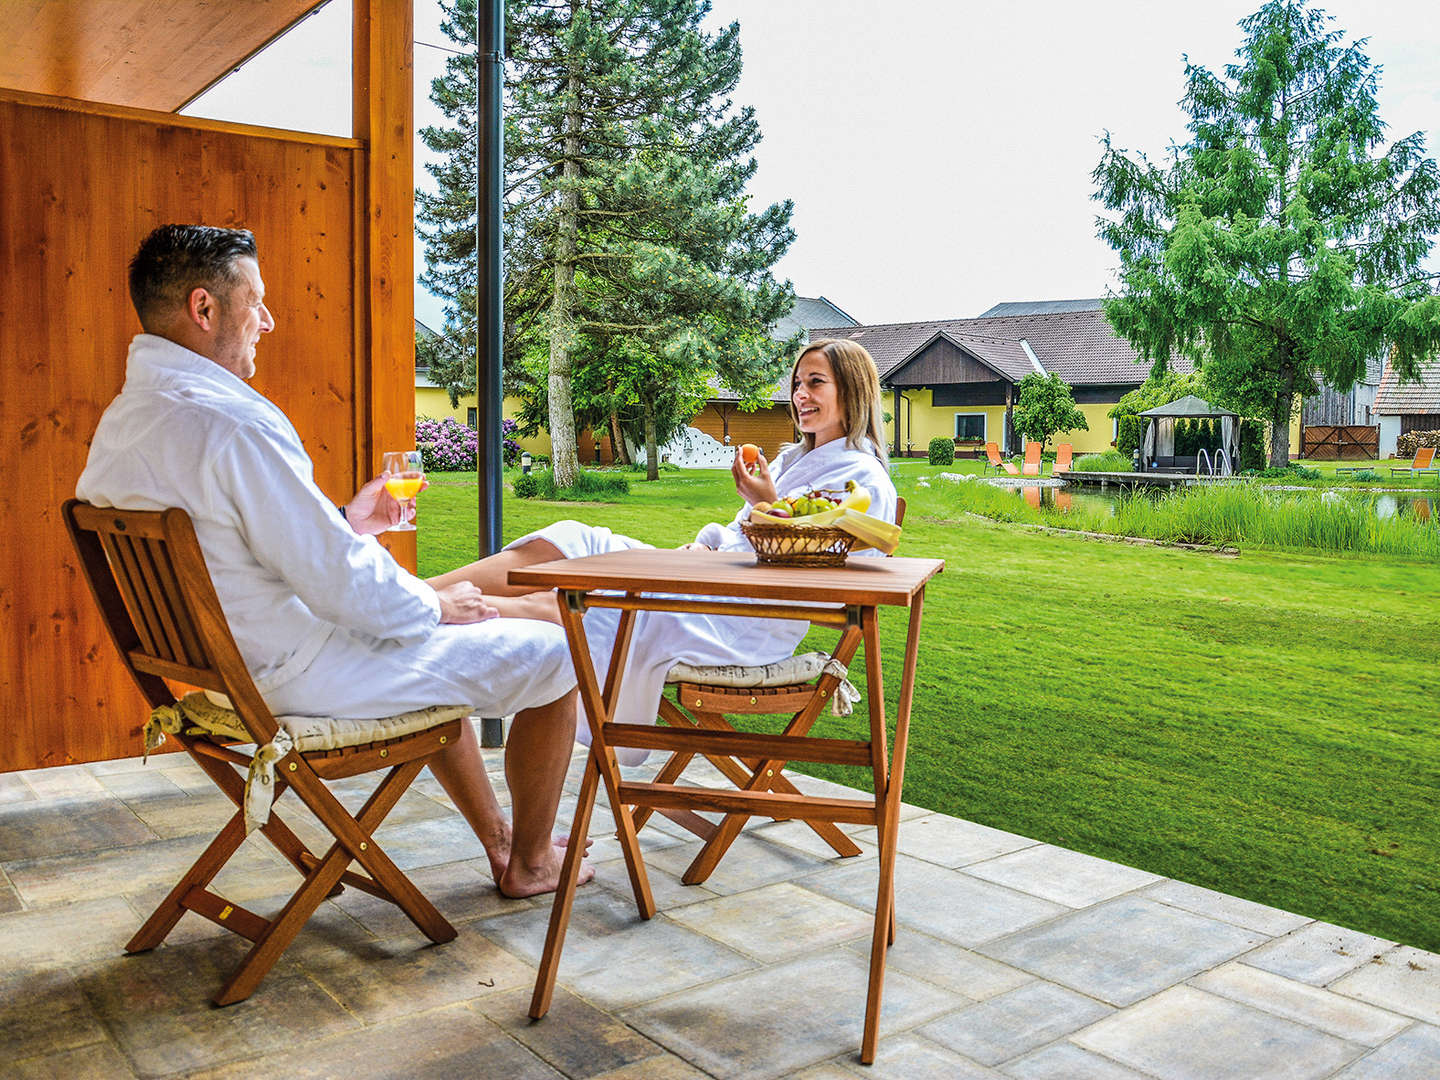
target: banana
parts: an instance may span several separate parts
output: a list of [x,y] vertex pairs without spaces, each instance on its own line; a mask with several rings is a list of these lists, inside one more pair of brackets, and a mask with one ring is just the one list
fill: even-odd
[[858,484],[854,480],[846,481],[846,495],[840,502],[840,509],[853,509],[862,513],[868,510],[872,500],[871,493],[864,487]]
[[852,509],[846,509],[834,523],[839,528],[855,536],[861,545],[875,548],[888,555],[896,550],[902,531],[901,527]]

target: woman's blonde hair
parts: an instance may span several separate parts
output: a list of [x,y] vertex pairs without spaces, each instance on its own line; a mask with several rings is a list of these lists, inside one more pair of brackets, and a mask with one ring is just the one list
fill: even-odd
[[[818,351],[828,359],[838,392],[839,402],[844,418],[847,445],[858,450],[871,450],[862,443],[867,438],[873,446],[873,451],[882,462],[888,463],[883,427],[884,423],[878,371],[872,357],[864,347],[853,341],[844,339],[821,339],[808,343],[797,356],[790,378],[791,393],[790,410],[793,424],[799,429],[799,419],[793,399],[799,365],[806,355]],[[807,451],[814,449],[814,434],[802,433],[801,439]]]

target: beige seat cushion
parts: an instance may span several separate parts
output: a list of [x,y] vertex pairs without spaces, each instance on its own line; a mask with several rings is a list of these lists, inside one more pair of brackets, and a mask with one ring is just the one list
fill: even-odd
[[[756,666],[731,665],[697,666],[677,662],[667,673],[666,683],[684,682],[704,685],[740,688],[795,685],[811,682],[823,674],[832,659],[828,654],[816,651],[796,655],[771,664]],[[841,678],[845,675],[845,669],[840,667],[838,673]]]
[[[422,731],[470,714],[472,710],[470,706],[437,706],[378,719],[296,716],[276,716],[277,725],[289,734],[297,751],[304,752],[336,749],[392,739]],[[250,741],[250,737],[225,695],[212,691],[190,693],[178,703],[186,719],[209,734],[245,742]]]

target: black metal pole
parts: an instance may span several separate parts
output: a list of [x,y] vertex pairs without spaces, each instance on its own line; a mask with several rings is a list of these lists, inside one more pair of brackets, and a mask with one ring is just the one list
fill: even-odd
[[[503,452],[502,441],[503,284],[502,244],[503,128],[502,124],[504,29],[504,0],[480,0],[478,13],[477,68],[476,256],[477,260],[477,407],[478,554],[482,558],[502,548],[501,510]],[[503,720],[499,717],[481,717],[481,746],[498,747],[504,743]]]
[[502,118],[504,29],[504,0],[481,0],[478,11],[477,60],[477,217],[476,240],[477,270],[477,475],[479,494],[478,523],[478,555],[483,558],[501,549],[502,435],[503,266],[502,249],[503,124]]

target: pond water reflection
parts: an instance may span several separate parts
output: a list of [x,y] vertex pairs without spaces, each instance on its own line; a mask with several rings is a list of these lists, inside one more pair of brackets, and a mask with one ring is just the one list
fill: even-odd
[[[1138,497],[1157,499],[1164,498],[1172,489],[1144,489],[1137,495],[1074,485],[1059,488],[1031,486],[1011,489],[1034,508],[1053,507],[1063,513],[1088,512],[1113,517],[1116,508],[1123,499]],[[1370,508],[1378,518],[1409,517],[1421,522],[1440,522],[1440,496],[1391,493],[1372,494],[1329,491],[1301,490],[1279,493],[1297,498],[1343,499]]]

